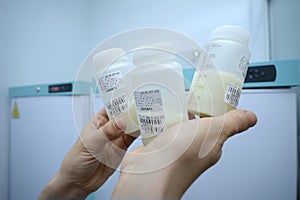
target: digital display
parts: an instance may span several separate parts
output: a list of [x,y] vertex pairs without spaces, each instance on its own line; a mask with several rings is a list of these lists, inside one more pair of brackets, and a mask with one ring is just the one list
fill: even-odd
[[49,92],[58,92],[59,91],[59,87],[57,86],[51,86],[53,87],[49,87]]
[[70,83],[66,84],[52,85],[51,86],[50,84],[48,89],[49,93],[53,93],[64,92],[71,92],[72,90],[72,83]]
[[245,80],[245,83],[250,82],[271,82],[276,80],[276,69],[274,65],[267,65],[263,66],[252,66],[248,68]]

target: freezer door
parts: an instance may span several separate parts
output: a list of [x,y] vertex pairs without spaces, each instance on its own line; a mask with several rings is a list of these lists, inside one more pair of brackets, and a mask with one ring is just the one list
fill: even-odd
[[[253,200],[264,200],[268,199],[277,200],[288,199],[293,200],[297,200],[297,120],[296,97],[295,89],[273,89],[271,90],[244,90],[240,101],[239,108],[251,110],[257,114],[258,122],[256,126],[243,133],[230,138],[225,144],[223,148],[223,154],[219,162],[204,173],[194,182],[184,195],[182,199],[187,200],[199,199],[214,200],[230,200],[234,199]],[[109,199],[115,185],[118,179],[119,171],[116,171],[113,175],[96,193],[96,199]],[[138,138],[132,148],[142,144]]]
[[294,89],[275,89],[271,90],[244,90],[238,108],[251,110],[257,114],[258,122],[256,126],[243,133],[230,138],[224,145],[222,156],[218,163],[200,176],[188,190],[183,197],[183,199],[230,200],[234,199],[253,200],[267,200],[265,199],[279,200],[286,199],[293,200],[297,200],[297,119],[296,96]]
[[75,96],[73,100],[82,105],[82,109],[77,109],[77,112],[81,112],[81,118],[77,118],[76,124],[73,119],[72,96],[56,96],[54,97],[29,97],[12,99],[12,114],[15,103],[18,109],[19,118],[11,118],[10,150],[10,187],[9,194],[11,200],[30,199],[36,199],[46,184],[57,171],[65,155],[77,139],[78,132],[86,122],[89,116],[89,97],[85,96]]

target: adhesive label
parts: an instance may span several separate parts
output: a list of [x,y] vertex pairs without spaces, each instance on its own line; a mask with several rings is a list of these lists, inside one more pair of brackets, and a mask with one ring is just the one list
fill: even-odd
[[137,111],[163,111],[163,104],[160,90],[158,89],[152,89],[154,90],[136,91],[135,90],[134,94],[136,105]]
[[246,75],[248,67],[249,61],[247,57],[245,56],[241,56],[238,67],[239,70],[242,74],[245,79]]
[[156,116],[151,116],[139,115],[139,120],[142,132],[155,135],[160,133],[164,131],[165,127],[165,117],[164,115]]
[[127,111],[128,111],[128,109],[127,96],[124,94],[122,95],[112,99],[111,100],[110,102],[106,104],[106,106],[110,115],[110,116],[115,117]]
[[110,92],[114,90],[125,86],[123,81],[122,80],[123,76],[121,72],[122,71],[116,71],[112,72],[106,73],[99,77],[97,83],[100,88],[102,92],[106,92],[106,93]]
[[231,83],[230,82],[227,86],[226,91],[224,97],[224,102],[231,105],[235,107],[237,107],[242,90],[237,86]]

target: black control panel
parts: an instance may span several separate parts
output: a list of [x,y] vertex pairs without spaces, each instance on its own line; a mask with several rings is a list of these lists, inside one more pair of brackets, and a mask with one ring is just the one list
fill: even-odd
[[276,80],[276,69],[274,65],[266,65],[262,66],[249,66],[247,72],[245,80],[246,83],[255,82],[272,82]]
[[66,92],[71,92],[72,90],[72,83],[67,83],[65,84],[49,85],[48,90],[49,93],[53,93]]

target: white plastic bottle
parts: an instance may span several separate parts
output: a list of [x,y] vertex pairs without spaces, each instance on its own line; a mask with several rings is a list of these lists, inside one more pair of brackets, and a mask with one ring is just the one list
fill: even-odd
[[110,119],[118,117],[121,117],[125,119],[127,127],[124,133],[132,133],[140,129],[139,128],[134,100],[132,97],[131,79],[129,75],[130,70],[132,70],[132,64],[130,64],[124,50],[120,48],[114,48],[106,50],[100,52],[93,57],[93,63],[97,69],[97,73],[95,78],[102,99],[104,104],[105,104],[105,108]]
[[230,26],[222,26],[217,28],[212,32],[210,41],[205,48],[205,53],[200,56],[199,67],[201,68],[195,72],[191,86],[188,103],[188,111],[201,117],[222,115],[228,111],[237,108],[242,88],[248,67],[250,55],[250,52],[248,48],[249,36],[248,32],[239,26]]
[[140,128],[141,135],[144,145],[148,144],[156,135],[161,133],[168,128],[180,122],[188,119],[187,110],[187,100],[185,94],[184,81],[182,67],[179,63],[175,61],[175,55],[165,50],[164,49],[165,44],[157,44],[149,48],[149,46],[132,53],[133,61],[136,67],[132,72],[132,77],[135,77],[132,84],[135,86],[134,95]]

